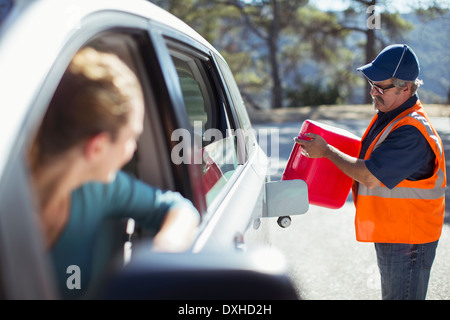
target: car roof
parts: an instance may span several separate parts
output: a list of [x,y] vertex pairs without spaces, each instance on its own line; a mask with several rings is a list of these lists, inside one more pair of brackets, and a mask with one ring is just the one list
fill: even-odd
[[9,154],[14,146],[12,145],[22,129],[23,122],[35,97],[36,92],[68,38],[82,26],[76,24],[82,19],[96,13],[115,11],[141,17],[159,25],[163,25],[171,30],[205,46],[210,51],[217,52],[203,37],[181,20],[157,6],[144,0],[16,0],[0,24],[0,96],[0,178]]

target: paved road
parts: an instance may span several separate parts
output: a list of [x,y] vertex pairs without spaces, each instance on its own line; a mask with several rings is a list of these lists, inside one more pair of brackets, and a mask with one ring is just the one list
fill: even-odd
[[[354,208],[351,195],[341,209],[328,209],[312,205],[306,214],[292,217],[292,225],[284,230],[275,223],[269,223],[270,239],[273,246],[284,252],[291,266],[291,274],[303,299],[334,300],[368,300],[381,298],[379,274],[373,244],[356,242],[354,232]],[[446,221],[438,248],[436,258],[432,270],[427,299],[450,300],[450,213],[448,207]],[[272,180],[280,180],[284,168],[291,151],[293,144],[292,138],[297,135],[302,122],[287,122],[280,124],[260,124],[254,125],[257,132],[261,129],[279,129],[279,152],[268,147],[267,152],[269,156],[279,154],[279,158],[272,157],[274,166]],[[431,119],[444,141],[447,163],[447,172],[450,165],[450,126],[449,117]],[[322,122],[346,129],[361,137],[370,120],[341,120],[337,121],[325,120]],[[450,193],[448,189],[447,196],[447,201]]]

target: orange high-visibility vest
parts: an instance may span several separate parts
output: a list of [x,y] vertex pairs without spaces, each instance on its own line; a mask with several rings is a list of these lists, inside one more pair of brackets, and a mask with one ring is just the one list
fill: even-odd
[[[370,159],[371,152],[380,145],[392,131],[404,125],[413,125],[424,135],[436,156],[434,174],[429,178],[416,181],[403,180],[391,190],[383,184],[372,189],[368,188],[361,183],[357,186],[354,182],[353,189],[354,201],[356,209],[355,223],[356,235],[357,240],[363,242],[402,243],[415,244],[432,242],[439,240],[444,220],[445,208],[446,168],[442,141],[430,122],[419,100],[414,106],[404,111],[389,123],[372,142],[365,155],[364,160]],[[378,116],[375,116],[362,138],[364,139]]]

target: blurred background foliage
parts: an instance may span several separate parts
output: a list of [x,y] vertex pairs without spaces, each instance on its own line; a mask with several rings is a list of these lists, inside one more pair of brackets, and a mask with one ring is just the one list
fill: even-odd
[[357,73],[356,68],[373,60],[384,47],[393,43],[409,43],[420,58],[422,72],[420,76],[426,83],[419,92],[424,103],[448,103],[450,92],[450,21],[449,4],[438,0],[420,0],[410,5],[408,14],[395,11],[392,0],[341,0],[346,8],[339,11],[320,10],[317,6],[318,1],[298,0],[149,0],[186,22],[217,48],[227,61],[234,74],[248,107],[256,109],[265,109],[333,104],[369,103],[371,99],[365,79]]

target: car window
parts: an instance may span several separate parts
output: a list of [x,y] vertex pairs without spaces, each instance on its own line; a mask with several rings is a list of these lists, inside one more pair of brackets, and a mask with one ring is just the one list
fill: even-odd
[[226,84],[230,93],[231,98],[233,102],[235,110],[239,119],[240,124],[242,129],[246,131],[251,129],[251,123],[242,97],[231,70],[225,61],[219,58],[218,57],[217,61],[223,76]]
[[[208,99],[208,96],[203,96],[200,86],[201,84],[197,82],[194,72],[199,70],[195,67],[195,62],[191,59],[185,61],[172,55],[172,57],[176,67],[178,77],[183,94],[183,98],[191,125],[194,127],[196,121],[200,121],[202,130],[204,133],[206,126],[206,122],[208,121],[208,112],[206,111],[206,107],[212,104],[208,101],[204,101]],[[209,114],[212,116],[211,110],[209,110]]]
[[245,104],[231,70],[228,65],[224,60],[219,57],[218,56],[216,60],[219,67],[231,99],[232,101],[233,107],[240,126],[239,137],[243,143],[242,142],[242,146],[245,150],[240,149],[239,155],[241,156],[239,161],[243,162],[247,161],[250,154],[255,151],[256,139],[255,135],[252,129],[251,121],[250,120],[246,109]]
[[197,159],[201,157],[203,172],[202,181],[208,207],[226,185],[238,166],[235,130],[231,125],[222,93],[216,84],[210,61],[208,57],[184,53],[180,50],[170,49],[170,53],[176,69],[188,117],[194,133],[194,138],[202,144],[196,146]]

